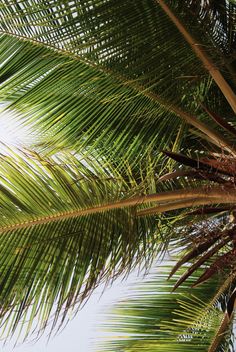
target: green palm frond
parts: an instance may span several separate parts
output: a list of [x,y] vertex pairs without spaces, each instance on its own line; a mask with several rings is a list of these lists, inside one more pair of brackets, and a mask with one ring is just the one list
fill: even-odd
[[[221,226],[226,219],[221,210],[212,217],[211,209],[218,210],[225,204],[227,214],[236,202],[235,171],[225,174],[224,164],[218,162],[219,155],[233,164],[236,156],[234,125],[235,96],[233,90],[235,83],[235,3],[228,1],[190,1],[118,0],[51,0],[2,0],[0,8],[0,97],[5,108],[16,111],[22,124],[30,125],[40,138],[35,148],[51,156],[43,157],[34,152],[10,150],[0,155],[0,237],[0,272],[0,322],[3,336],[13,336],[20,324],[26,337],[35,329],[41,333],[49,323],[52,329],[59,328],[67,321],[68,312],[76,313],[80,305],[100,282],[129,272],[144,259],[148,268],[157,253],[163,254],[166,248],[174,244],[185,250],[191,243],[192,235],[190,223],[202,224],[198,206],[204,212],[207,204],[209,223]],[[222,297],[231,295],[234,271],[226,284],[217,277],[194,289],[194,297],[185,293],[186,283],[171,295],[172,282],[161,281],[162,275],[145,287],[144,291],[127,309],[128,332],[137,335],[112,344],[112,350],[137,351],[141,349],[155,351],[204,351],[211,345],[230,342],[227,336],[221,342],[217,334],[224,332],[222,321],[226,317],[232,324],[231,316],[222,307]],[[206,162],[180,156],[179,152],[202,154],[210,147],[217,160]],[[167,156],[181,163],[179,170],[172,171],[175,163],[159,152],[164,149],[172,150]],[[189,278],[190,283],[197,282],[202,269]],[[142,317],[137,309],[140,298],[144,307]],[[185,162],[195,170],[184,170]],[[234,303],[234,292],[228,302]]]
[[[13,106],[26,116],[26,121],[36,124],[40,131],[51,133],[51,146],[71,145],[78,150],[82,146],[97,148],[102,143],[103,153],[110,145],[114,146],[114,154],[123,149],[129,150],[126,156],[132,158],[132,152],[139,150],[144,158],[147,150],[160,149],[174,141],[181,122],[180,117],[205,133],[209,133],[209,126],[203,126],[194,115],[198,106],[198,102],[206,96],[211,86],[211,82],[206,71],[182,36],[155,1],[142,1],[138,4],[125,0],[118,4],[114,1],[103,3],[95,1],[91,4],[86,2],[70,2],[58,1],[54,4],[38,1],[32,3],[27,1],[3,2],[0,9],[2,43],[0,55],[2,88],[1,97],[6,101],[11,101]],[[212,136],[222,146],[231,144],[223,141],[223,136]],[[198,112],[198,116],[204,117],[203,112]],[[168,42],[165,35],[168,31]]]
[[[118,3],[112,0],[101,2],[97,0],[89,1],[76,1],[67,2],[60,0],[52,2],[24,0],[20,2],[3,0],[1,6],[1,31],[7,33],[46,44],[60,50],[84,57],[88,61],[101,63],[117,69],[123,74],[125,68],[127,73],[142,76],[143,81],[147,76],[149,72],[157,72],[161,69],[161,65],[165,65],[168,69],[168,64],[173,63],[173,57],[177,59],[181,51],[186,53],[187,46],[184,40],[156,1],[149,0],[136,3],[127,0],[123,0]],[[194,19],[194,28],[198,25],[198,31],[201,41],[206,45],[207,38],[211,50],[219,55],[218,50],[223,44],[228,46],[228,52],[234,48],[234,19],[235,4],[223,0],[218,3],[214,1],[204,2],[197,4],[193,1],[187,2],[166,1],[167,4],[171,4],[176,11],[187,18],[191,13],[191,20]],[[170,57],[166,56],[166,64],[163,59],[163,52],[173,53]],[[166,40],[165,34],[167,29],[173,35]],[[228,33],[229,42],[225,40],[225,33]],[[182,62],[183,68],[188,59],[182,55],[186,62]],[[191,23],[189,17],[185,24]],[[180,70],[176,67],[169,70]],[[144,59],[145,57],[148,61],[148,66]],[[174,50],[170,50],[169,45]],[[152,74],[153,78],[157,76]]]
[[[117,80],[97,69],[84,64],[77,60],[74,61],[45,48],[18,41],[14,38],[3,37],[2,39],[2,60],[9,56],[2,68],[2,76],[9,78],[2,85],[1,92],[2,98],[7,101],[14,101],[13,107],[20,109],[21,116],[26,114],[26,122],[32,125],[32,129],[40,127],[41,137],[50,146],[60,148],[64,146],[72,146],[75,150],[80,151],[92,145],[91,150],[100,147],[103,152],[109,148],[109,154],[117,155],[126,148],[127,152],[125,156],[131,160],[139,150],[139,158],[146,157],[151,150],[162,149],[168,142],[174,141],[180,122],[171,112],[165,114],[158,103]],[[163,138],[155,131],[167,128],[167,124],[170,119],[175,127],[172,131],[169,127],[169,135]],[[12,66],[15,58],[16,72]]]
[[[178,212],[171,216],[137,216],[137,209],[143,211],[151,203],[170,204],[179,199],[197,197],[206,197],[205,201],[218,199],[224,190],[216,186],[206,192],[205,188],[186,188],[187,183],[179,181],[179,189],[173,189],[172,184],[158,183],[158,174],[155,174],[151,160],[141,166],[132,167],[125,163],[122,173],[118,172],[114,163],[110,164],[104,159],[78,155],[74,156],[68,152],[62,152],[44,159],[34,152],[27,151],[11,150],[5,146],[5,152],[1,156],[0,170],[1,174],[0,198],[1,204],[1,221],[0,226],[2,254],[0,264],[1,275],[0,292],[2,322],[7,336],[14,334],[16,327],[26,321],[26,335],[30,333],[35,321],[38,321],[37,327],[41,333],[50,321],[53,328],[58,327],[65,321],[69,311],[77,311],[80,303],[84,301],[101,281],[111,279],[123,273],[128,273],[146,258],[146,266],[150,265],[157,254],[165,251],[172,237],[166,234],[179,219]],[[225,201],[236,201],[233,191]]]
[[[1,251],[0,269],[1,275],[0,288],[2,336],[11,336],[19,325],[25,326],[23,330],[26,336],[36,328],[42,333],[49,322],[52,328],[58,327],[67,320],[68,313],[77,311],[80,303],[86,299],[99,282],[128,272],[146,258],[146,265],[152,262],[158,251],[160,230],[156,226],[155,219],[142,219],[136,217],[136,207],[116,208],[104,212],[95,210],[101,205],[121,200],[144,188],[148,183],[146,179],[138,185],[132,182],[132,175],[125,179],[109,167],[109,163],[104,169],[97,160],[84,157],[76,157],[67,153],[43,159],[33,152],[6,149],[5,153],[1,155],[0,173],[1,177],[0,192],[1,217],[0,221]],[[147,187],[145,192],[151,192],[153,185],[149,191]],[[86,209],[93,209],[89,213]]]
[[[7,336],[14,334],[17,327],[27,320],[26,335],[31,332],[34,321],[38,321],[37,327],[41,333],[50,321],[53,328],[61,326],[71,309],[76,312],[81,302],[86,299],[95,287],[103,280],[111,279],[123,273],[128,273],[146,257],[146,266],[150,265],[157,254],[165,251],[170,241],[181,236],[178,230],[173,233],[172,224],[179,222],[182,227],[189,218],[185,216],[185,207],[193,206],[195,201],[200,200],[200,204],[217,203],[235,203],[235,191],[214,184],[210,187],[201,186],[201,181],[193,183],[185,179],[171,183],[160,182],[151,159],[146,162],[146,170],[143,165],[133,167],[124,161],[122,173],[115,168],[115,161],[111,163],[98,157],[79,154],[74,156],[68,152],[62,152],[44,159],[34,152],[27,151],[11,150],[5,147],[6,151],[1,156],[0,170],[1,174],[0,196],[1,206],[1,216],[0,231],[2,239],[1,245],[2,255],[0,263],[1,276],[0,287],[0,299],[2,303],[2,322]],[[151,203],[157,204],[162,209],[159,215],[149,216]],[[168,210],[174,211],[171,216],[161,215]],[[178,211],[180,202],[184,212]]]
[[[229,292],[232,292],[232,279],[222,288],[220,280],[211,281],[192,291],[188,290],[187,286],[180,288],[178,292],[171,293],[173,282],[166,280],[169,269],[168,264],[157,269],[157,273],[153,274],[142,285],[131,288],[128,296],[123,298],[106,317],[107,322],[102,324],[103,329],[110,334],[98,344],[97,351],[127,351],[131,352],[136,351],[154,351],[158,352],[169,351],[207,351],[210,347],[216,335],[224,317],[224,301]],[[233,351],[230,333],[233,325],[229,325],[224,333],[224,337],[218,341],[217,351]]]

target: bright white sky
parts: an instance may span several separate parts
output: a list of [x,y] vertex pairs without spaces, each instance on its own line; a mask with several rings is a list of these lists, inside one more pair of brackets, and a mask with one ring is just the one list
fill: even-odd
[[15,146],[21,144],[25,144],[29,143],[30,138],[27,132],[27,128],[25,127],[20,126],[20,123],[15,120],[11,114],[5,112],[1,112],[1,110],[4,107],[0,105],[0,141],[9,145],[13,145]]

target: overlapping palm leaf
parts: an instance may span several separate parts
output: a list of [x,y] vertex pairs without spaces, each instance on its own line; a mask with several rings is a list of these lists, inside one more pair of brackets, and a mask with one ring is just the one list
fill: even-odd
[[100,281],[110,279],[121,273],[127,273],[146,258],[146,264],[151,263],[159,248],[160,229],[157,228],[155,220],[136,218],[136,206],[101,210],[100,206],[119,201],[134,196],[139,191],[153,192],[153,184],[150,180],[150,175],[136,184],[131,175],[123,177],[112,169],[108,163],[105,169],[99,161],[85,157],[73,156],[67,152],[47,159],[39,157],[35,152],[12,150],[5,148],[5,153],[0,155],[1,161],[0,169],[1,173],[0,194],[1,211],[0,228],[1,244],[0,249],[1,253],[0,268],[1,273],[0,290],[2,333],[8,336],[14,333],[15,329],[26,321],[26,335],[36,328],[42,332],[50,321],[52,328],[58,327],[67,320],[67,314],[70,308],[76,312],[80,303],[86,299]]
[[[172,183],[169,176],[163,176],[168,182],[157,182],[160,171],[172,171],[171,161],[166,162],[160,155],[161,148],[203,150],[209,141],[235,157],[234,134],[228,134],[233,120],[232,112],[225,102],[225,95],[211,80],[211,70],[201,62],[193,48],[155,0],[142,0],[138,2],[125,0],[89,1],[3,0],[0,6],[0,64],[1,98],[8,108],[16,110],[21,121],[32,126],[36,134],[41,134],[40,147],[50,151],[52,156],[46,159],[34,154],[10,152],[1,156],[1,252],[0,268],[1,272],[0,293],[2,321],[6,335],[12,335],[19,324],[27,320],[26,335],[35,328],[34,317],[38,319],[37,327],[42,332],[50,320],[52,328],[65,322],[69,308],[78,309],[77,303],[83,301],[100,281],[130,271],[144,256],[150,263],[159,248],[157,233],[167,232],[168,217],[162,218],[158,213],[172,211],[169,222],[184,226],[189,218],[177,209],[215,203],[235,203],[234,181],[230,180],[231,195],[222,172],[195,171],[194,182],[184,177]],[[227,2],[216,5],[214,1],[207,2],[211,9],[209,16],[204,4],[194,10],[194,2],[187,3],[183,17],[182,6],[172,1],[165,1],[182,21],[191,13],[195,14],[194,29],[207,19],[212,29],[198,32],[196,38],[207,47],[206,53],[215,61],[214,71],[221,69],[229,86],[234,84],[233,54],[235,38],[233,28],[235,7]],[[178,343],[163,332],[160,345],[155,338],[140,339],[132,345],[129,339],[124,343],[131,352],[143,348],[151,350],[189,350],[189,346],[197,351],[207,347],[219,326],[219,318],[212,315],[212,320],[199,328],[184,326],[188,334],[193,334],[189,341],[178,331]],[[68,146],[78,153],[74,157],[68,153],[53,156],[53,152]],[[146,207],[150,194],[154,195],[158,210],[153,212]],[[162,237],[164,247],[179,235],[179,228],[166,238]],[[186,123],[192,126],[191,132],[205,137],[204,143],[195,137],[187,138],[189,131]],[[207,282],[209,297],[214,294],[215,286]],[[205,197],[206,183],[215,198]],[[173,306],[169,305],[167,315],[171,315],[178,302],[174,301]],[[223,34],[228,37],[226,45],[220,39]],[[168,293],[164,300],[166,306],[171,301]],[[225,3],[227,10],[225,16],[221,9]],[[227,188],[226,200],[220,198]],[[147,160],[148,172],[142,168]],[[202,313],[204,305],[200,304],[198,312]],[[216,171],[220,165],[209,165]],[[203,326],[209,334],[203,337]],[[157,288],[166,290],[166,283]],[[196,288],[201,297],[202,288]],[[183,204],[184,196],[189,201]],[[189,30],[189,20],[185,24]],[[213,116],[217,112],[220,118]],[[157,192],[163,192],[160,198]]]
[[[1,97],[7,101],[12,101],[14,107],[27,117],[27,121],[36,124],[41,133],[51,132],[50,144],[54,147],[58,146],[71,145],[78,150],[84,145],[96,148],[102,143],[103,152],[112,144],[117,155],[123,149],[127,149],[126,159],[139,150],[144,157],[147,150],[160,148],[175,141],[176,135],[185,111],[195,113],[199,102],[208,92],[211,84],[206,71],[182,36],[155,1],[142,1],[138,4],[124,0],[118,3],[114,1],[102,2],[70,2],[58,1],[51,3],[40,1],[3,2],[0,9],[2,41],[0,57],[2,86]],[[201,109],[197,115],[207,118]],[[169,40],[165,40],[167,31],[168,35]]]
[[[213,0],[209,1],[203,1],[201,4],[194,1],[183,1],[179,2],[175,1],[171,1],[173,7],[180,17],[183,19],[185,24],[198,40],[200,40],[205,47],[205,49],[216,61],[219,66],[224,65],[228,68],[228,72],[231,76],[232,83],[235,82],[235,57],[236,41],[235,30],[236,20],[234,15],[236,7],[235,1],[227,0],[222,0],[216,1]],[[212,46],[219,49],[218,53],[212,49]],[[220,51],[225,58],[222,63]]]
[[[209,279],[214,275],[222,273],[226,271],[230,274],[235,273],[235,238],[236,234],[235,219],[235,208],[234,204],[229,204],[224,207],[219,207],[217,203],[214,208],[212,205],[209,207],[205,206],[196,210],[188,212],[184,215],[187,226],[183,228],[183,236],[180,229],[177,235],[177,248],[182,248],[181,252],[184,252],[183,247],[183,240],[187,246],[187,253],[181,255],[181,257],[170,273],[170,277],[184,264],[188,262],[192,263],[174,285],[174,289],[178,288],[181,284],[193,274],[198,268],[204,266],[210,257],[212,262],[194,284],[198,285]],[[226,155],[218,155],[213,153],[208,156],[195,156],[195,158],[172,152],[164,152],[167,156],[175,160],[181,165],[181,169],[161,177],[159,181],[166,182],[174,182],[177,178],[196,179],[200,182],[207,183],[210,190],[212,182],[218,184],[227,191],[227,186],[234,188],[235,182],[235,159]],[[141,214],[155,214],[158,210],[158,206],[150,209],[141,210]],[[204,217],[208,217],[208,221],[203,221]],[[222,202],[219,198],[218,203]],[[184,206],[188,207],[187,202]],[[192,225],[187,224],[192,222]]]
[[[1,37],[2,60],[7,60],[2,68],[2,77],[8,77],[7,81],[3,83],[1,93],[4,100],[9,101],[16,99],[14,106],[19,108],[21,114],[27,115],[27,123],[37,130],[38,139],[45,142],[53,149],[69,145],[75,150],[79,151],[91,146],[91,150],[101,147],[103,153],[107,150],[116,157],[120,155],[124,156],[123,150],[126,150],[125,159],[137,157],[137,149],[139,153],[139,158],[146,157],[150,150],[161,148],[167,143],[175,139],[180,125],[172,113],[165,114],[157,103],[137,92],[133,89],[123,84],[118,80],[104,73],[77,60],[73,60],[43,47],[18,41],[14,38]],[[170,118],[175,129],[170,129],[167,137],[160,137],[156,130],[165,128]],[[18,65],[14,73],[13,61]]]
[[[123,273],[127,273],[145,259],[147,265],[152,262],[154,257],[164,251],[174,234],[167,236],[171,229],[171,224],[178,221],[178,211],[174,216],[138,216],[140,211],[149,211],[150,203],[170,204],[171,198],[175,202],[176,193],[172,186],[158,181],[158,176],[150,160],[144,165],[133,168],[124,162],[123,173],[118,172],[114,162],[110,164],[104,159],[85,155],[73,155],[67,151],[44,159],[34,152],[13,150],[5,148],[5,152],[1,156],[1,222],[0,226],[2,258],[0,262],[1,275],[0,290],[0,298],[2,302],[2,322],[7,335],[11,335],[18,326],[29,320],[26,333],[30,333],[34,327],[34,321],[38,321],[37,328],[42,332],[50,320],[53,328],[65,322],[69,310],[77,310],[79,305],[92,291],[101,280],[110,279]],[[186,191],[186,182],[180,182],[177,197]],[[190,188],[191,193],[195,189]]]
[[97,351],[154,351],[158,352],[169,351],[233,351],[233,345],[230,334],[232,327],[232,320],[221,329],[227,311],[225,307],[225,303],[233,290],[232,285],[232,280],[226,280],[223,285],[220,279],[216,279],[190,291],[186,286],[179,288],[178,292],[171,293],[173,281],[166,281],[169,269],[167,265],[164,267],[159,267],[156,273],[151,275],[145,282],[130,289],[129,295],[123,298],[106,316],[107,322],[102,324],[103,331],[110,334],[96,344],[98,345]]

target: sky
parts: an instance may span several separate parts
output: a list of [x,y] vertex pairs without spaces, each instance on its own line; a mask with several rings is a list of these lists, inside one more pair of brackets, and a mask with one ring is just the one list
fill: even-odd
[[[6,143],[7,144],[16,146],[21,144],[25,144],[29,143],[29,140],[28,131],[26,127],[20,126],[20,123],[15,120],[13,115],[8,112],[5,112],[1,110],[4,109],[4,106],[0,104],[0,142]],[[1,145],[0,148],[1,150]]]

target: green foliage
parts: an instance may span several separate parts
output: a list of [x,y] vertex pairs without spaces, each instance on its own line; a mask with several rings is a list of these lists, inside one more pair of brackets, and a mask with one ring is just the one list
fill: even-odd
[[[2,83],[1,95],[3,99],[13,101],[9,108],[18,109],[25,117],[25,123],[29,124],[34,128],[39,128],[42,142],[52,149],[59,149],[65,146],[69,146],[79,152],[87,148],[90,153],[100,147],[102,155],[107,149],[111,157],[120,157],[131,160],[137,160],[137,150],[140,158],[146,158],[150,151],[161,149],[175,138],[180,121],[173,121],[173,113],[164,114],[158,103],[122,83],[115,77],[105,74],[95,67],[91,67],[77,60],[73,60],[46,48],[19,41],[14,38],[3,36],[1,39],[2,61],[8,56],[1,70],[2,80],[7,80]],[[155,130],[166,128],[170,118],[175,126],[174,130],[169,128],[169,134],[161,138]],[[16,71],[12,67],[14,62],[16,66]],[[42,138],[46,133],[46,139]],[[123,150],[127,150],[125,156]]]
[[[172,292],[173,284],[172,280],[167,281],[167,277],[173,263],[169,262],[169,266],[161,266],[144,281],[140,287],[138,284],[131,288],[129,294],[117,303],[113,310],[106,315],[106,322],[101,325],[104,331],[109,333],[98,346],[97,351],[117,351],[121,352],[146,351],[164,352],[165,351],[207,351],[214,339],[224,315],[224,304],[225,294],[222,294],[220,287],[220,280],[211,281],[191,291],[186,285],[179,288],[177,292]],[[230,335],[224,334],[223,340],[217,351],[231,351],[232,343]],[[228,281],[227,292],[232,289]],[[190,281],[191,284],[197,276]]]
[[86,214],[86,209],[92,209],[100,205],[118,201],[144,187],[147,182],[146,178],[139,186],[132,184],[132,176],[124,178],[117,173],[112,175],[109,165],[105,168],[96,160],[63,153],[50,158],[41,158],[35,153],[7,149],[1,157],[0,171],[1,183],[0,193],[1,221],[0,231],[1,235],[1,262],[0,298],[1,304],[1,321],[4,325],[3,333],[9,335],[13,334],[18,324],[27,321],[26,328],[28,334],[33,323],[37,322],[41,334],[53,314],[53,319],[50,323],[54,327],[63,323],[66,318],[69,309],[77,311],[79,303],[83,302],[99,282],[110,279],[122,273],[127,273],[135,266],[146,258],[146,266],[153,261],[159,247],[160,232],[154,219],[135,218],[135,207]]
[[[146,153],[174,143],[181,121],[171,109],[173,104],[195,111],[198,101],[207,94],[211,83],[207,73],[173,25],[154,1],[142,1],[137,4],[128,0],[103,2],[66,2],[57,0],[54,4],[43,1],[2,3],[0,13],[2,32],[0,60],[3,64],[1,68],[2,98],[12,102],[11,107],[16,109],[24,115],[28,123],[33,123],[41,133],[50,132],[50,138],[45,139],[51,147],[69,146],[79,151],[82,146],[91,146],[91,150],[102,145],[102,153],[109,148],[109,152],[118,155],[127,149],[126,158],[131,158],[137,151],[146,158]],[[167,29],[170,36],[168,42],[164,34]]]
[[[66,322],[68,311],[77,312],[79,306],[100,282],[128,272],[143,260],[148,267],[157,254],[161,255],[175,245],[189,247],[192,237],[190,220],[196,224],[201,214],[179,209],[187,190],[193,191],[191,208],[202,180],[167,176],[176,169],[175,162],[161,153],[163,149],[197,155],[211,151],[218,159],[223,150],[235,158],[234,135],[230,134],[235,117],[225,99],[227,94],[212,82],[212,68],[205,65],[193,49],[193,44],[201,48],[214,62],[214,72],[220,70],[228,88],[235,88],[235,1],[164,1],[194,38],[191,46],[156,0],[133,0],[51,0],[2,0],[0,6],[0,97],[6,109],[15,111],[21,123],[31,126],[38,139],[30,151],[8,150],[0,155],[0,205],[1,209],[0,230],[2,240],[0,246],[0,285],[1,319],[3,335],[12,336],[19,325],[25,327],[26,338],[36,327],[40,335],[48,324],[59,329]],[[131,305],[131,323],[137,324],[130,331],[138,334],[139,339],[128,339],[120,344],[115,341],[112,348],[123,348],[127,351],[148,350],[205,351],[216,333],[223,313],[218,306],[222,296],[211,302],[219,283],[212,281],[195,290],[194,299],[186,291],[186,286],[181,287],[179,293],[169,294],[171,283],[159,281],[153,285],[160,291],[138,297]],[[149,213],[147,196],[168,195],[155,203],[159,209],[170,205],[171,215]],[[233,194],[235,184],[233,171],[229,186],[227,177],[221,175],[221,196],[228,186]],[[201,189],[211,192],[217,166],[211,170],[211,178],[203,177],[203,183],[209,187]],[[213,217],[208,213],[209,222],[225,225],[225,214],[220,213]],[[143,317],[136,309],[140,297],[146,309],[142,310]],[[194,160],[195,175],[202,176],[198,161]],[[220,294],[230,295],[231,289],[227,284]],[[177,173],[183,169],[183,156]],[[204,312],[210,312],[205,321],[202,317]],[[200,277],[195,272],[189,280]],[[219,114],[216,120],[209,111]],[[138,199],[136,204],[123,203]],[[154,289],[151,282],[146,291]]]

